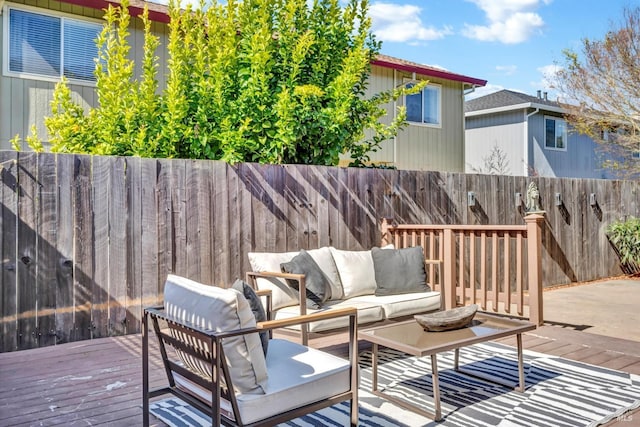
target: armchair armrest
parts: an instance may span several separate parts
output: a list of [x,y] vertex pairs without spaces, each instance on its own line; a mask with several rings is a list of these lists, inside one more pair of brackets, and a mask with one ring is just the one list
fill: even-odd
[[279,272],[269,272],[266,271],[262,272],[246,272],[246,281],[255,289],[257,289],[257,278],[270,278],[285,279],[285,281],[292,280],[298,282],[298,296],[300,311],[300,315],[306,315],[306,278],[304,274],[287,273]]

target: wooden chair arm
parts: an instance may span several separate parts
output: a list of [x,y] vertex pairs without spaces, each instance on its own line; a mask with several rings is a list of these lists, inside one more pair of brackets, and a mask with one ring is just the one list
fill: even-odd
[[247,272],[246,275],[249,280],[250,277],[252,282],[256,278],[279,278],[299,281],[306,276],[303,274],[298,274],[278,272],[270,272],[265,271],[261,272]]
[[310,323],[310,322],[324,320],[337,317],[346,316],[353,316],[357,317],[357,309],[352,307],[344,307],[323,311],[319,311],[314,313],[292,317],[291,318],[267,321],[258,323],[257,328],[260,329],[272,329],[286,327],[299,324]]

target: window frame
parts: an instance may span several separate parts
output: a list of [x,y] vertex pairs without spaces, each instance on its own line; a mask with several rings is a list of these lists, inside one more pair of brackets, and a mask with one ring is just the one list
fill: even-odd
[[[3,28],[2,35],[3,39],[2,72],[4,76],[9,77],[56,83],[60,82],[64,74],[64,64],[63,60],[64,54],[64,31],[65,21],[77,22],[81,25],[90,24],[97,24],[101,30],[104,24],[103,20],[95,18],[82,16],[33,6],[11,3],[7,3],[2,8],[2,24]],[[61,34],[60,45],[60,56],[61,62],[60,71],[60,75],[56,76],[25,72],[18,72],[10,70],[10,11],[11,9],[60,19]],[[67,81],[71,84],[76,85],[92,87],[96,87],[96,80],[86,80],[67,77]]]
[[[553,116],[549,116],[545,115],[543,118],[544,147],[544,148],[553,151],[567,151],[569,130],[567,121],[561,117]],[[547,120],[552,120],[556,122],[554,128],[554,142],[553,146],[547,145]],[[563,134],[564,146],[559,148],[557,145],[557,122],[560,121],[564,123],[564,130]]]
[[[407,117],[407,122],[409,125],[426,127],[433,128],[442,128],[443,117],[442,112],[442,85],[434,83],[428,83],[420,92],[422,95],[426,88],[436,89],[438,94],[438,103],[437,107],[438,113],[437,115],[438,119],[438,123],[429,123],[422,121],[421,122],[409,120]],[[423,121],[424,120],[424,96],[421,97],[422,102],[421,109],[421,113],[420,115]],[[416,79],[411,79],[405,78],[404,83],[405,86],[412,83],[416,83]],[[406,109],[407,106],[407,95],[403,96],[403,102]]]

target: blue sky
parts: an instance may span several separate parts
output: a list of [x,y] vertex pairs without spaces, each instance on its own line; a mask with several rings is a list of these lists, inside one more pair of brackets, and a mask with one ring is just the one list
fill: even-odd
[[385,0],[370,2],[370,15],[373,21],[373,31],[382,43],[381,53],[420,63],[441,67],[453,72],[487,80],[487,87],[475,91],[473,97],[505,89],[515,90],[533,95],[539,90],[548,91],[551,99],[556,97],[545,78],[554,68],[563,63],[562,50],[568,48],[580,50],[582,38],[602,39],[613,23],[618,24],[622,21],[624,7],[640,6],[640,1],[622,0]]

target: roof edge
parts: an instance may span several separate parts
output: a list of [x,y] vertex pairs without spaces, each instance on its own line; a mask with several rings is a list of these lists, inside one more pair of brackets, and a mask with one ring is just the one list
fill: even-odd
[[442,70],[438,70],[430,67],[421,67],[417,65],[401,64],[381,59],[373,59],[370,64],[388,68],[395,69],[429,76],[439,78],[465,83],[476,86],[486,86],[487,80],[480,79],[467,76]]
[[[110,4],[116,7],[120,6],[119,1],[95,0],[59,0],[60,2],[101,10],[106,10]],[[147,3],[149,7],[149,19],[152,21],[164,23],[168,24],[171,21],[167,11],[161,10],[153,10],[156,9],[167,9],[163,5],[152,3]],[[129,12],[132,17],[142,16],[144,10],[144,6],[140,7],[140,6],[129,4]],[[145,2],[137,2],[141,4]]]
[[552,106],[545,104],[527,102],[525,103],[509,105],[498,107],[477,110],[465,112],[465,117],[471,117],[489,114],[492,114],[510,111],[519,110],[530,108],[538,109],[541,111],[546,111],[558,113],[565,114],[567,111],[561,107]]

